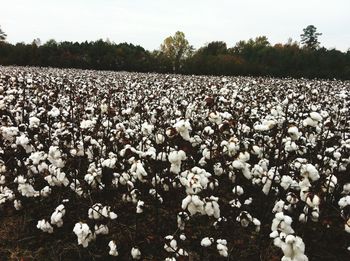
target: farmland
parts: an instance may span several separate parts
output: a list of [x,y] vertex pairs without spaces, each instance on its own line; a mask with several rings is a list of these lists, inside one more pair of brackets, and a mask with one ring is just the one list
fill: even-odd
[[346,81],[315,80],[286,78],[193,76],[25,67],[0,67],[0,257],[11,260],[193,260],[350,260],[350,83]]

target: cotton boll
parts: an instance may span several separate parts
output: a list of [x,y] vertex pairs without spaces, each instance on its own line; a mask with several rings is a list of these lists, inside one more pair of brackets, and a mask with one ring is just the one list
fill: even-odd
[[177,242],[174,238],[173,236],[169,235],[165,237],[165,241],[166,241],[164,245],[164,249],[168,252],[172,253],[176,252],[178,247],[177,246]]
[[94,230],[96,235],[102,234],[100,235],[107,235],[109,233],[109,229],[108,229],[107,225],[99,224],[101,225],[95,225]]
[[40,220],[39,220],[37,224],[37,228],[43,231],[43,232],[52,233],[53,233],[53,228],[50,224],[49,222],[44,219]]
[[227,241],[223,239],[218,239],[217,242],[217,249],[220,255],[224,257],[227,257],[228,255],[228,249],[226,245],[227,245]]
[[318,122],[322,121],[322,117],[319,113],[315,112],[311,112],[310,115],[311,119]]
[[202,239],[201,242],[201,246],[206,247],[207,247],[211,246],[214,241],[214,239],[212,238],[206,237]]
[[144,205],[144,201],[139,200],[137,203],[136,212],[138,214],[143,213]]
[[133,247],[131,250],[131,255],[134,260],[140,260],[141,258],[141,252],[139,248],[137,247]]
[[86,223],[78,222],[80,223],[76,223],[73,229],[73,231],[76,235],[78,240],[78,245],[82,245],[85,249],[88,246],[89,242],[90,242],[95,239],[96,235],[93,233],[92,232],[89,227]]
[[184,140],[190,141],[190,137],[189,133],[191,130],[191,126],[189,122],[189,120],[180,120],[173,126],[175,127],[177,131],[181,136]]
[[111,240],[108,245],[110,249],[109,254],[109,255],[114,256],[118,256],[119,254],[117,250],[117,248],[116,243],[112,240]]
[[66,207],[62,204],[58,206],[52,214],[51,217],[51,223],[52,225],[56,225],[58,227],[62,227],[63,225],[63,218],[66,212],[65,208]]

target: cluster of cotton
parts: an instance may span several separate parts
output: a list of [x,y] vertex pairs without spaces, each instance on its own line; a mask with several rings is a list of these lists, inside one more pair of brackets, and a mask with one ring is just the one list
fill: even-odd
[[31,197],[36,197],[40,196],[40,192],[35,190],[33,186],[29,183],[27,183],[27,179],[20,175],[15,178],[14,182],[18,184],[17,190],[20,192],[22,196],[30,198]]
[[78,245],[82,245],[85,249],[87,247],[90,242],[96,238],[96,235],[93,233],[92,232],[89,227],[86,223],[78,222],[80,223],[76,223],[73,229],[73,231],[76,235],[78,240]]
[[252,178],[252,174],[250,168],[251,165],[248,162],[250,158],[250,154],[246,151],[244,152],[240,152],[237,159],[233,161],[231,166],[233,169],[240,170],[246,179],[250,179]]
[[194,167],[190,170],[187,170],[182,172],[180,175],[179,179],[181,183],[185,188],[188,195],[198,194],[200,192],[206,189],[207,189],[209,183],[209,179],[212,175],[206,171],[205,170],[198,167]]
[[322,117],[319,113],[315,112],[311,112],[307,118],[303,121],[303,125],[306,127],[308,126],[313,127],[317,127],[317,124],[318,126],[319,122],[321,122],[323,118]]
[[305,250],[305,245],[303,241],[300,237],[294,235],[294,231],[291,226],[292,222],[292,218],[289,216],[282,213],[284,212],[279,212],[275,214],[275,217],[272,222],[271,228],[271,232],[270,237],[274,239],[274,245],[282,249],[284,255],[281,260],[302,261],[307,261],[308,259],[306,255],[304,254]]
[[52,186],[68,186],[69,182],[68,178],[67,178],[65,173],[61,171],[61,169],[54,166],[55,165],[50,165],[49,167],[49,171],[50,175],[46,176],[45,179],[51,187]]
[[221,145],[223,153],[229,155],[227,156],[232,157],[236,155],[239,150],[239,141],[236,137],[232,137],[227,141],[225,140],[221,142],[220,147]]
[[11,127],[1,126],[0,128],[2,137],[7,141],[12,143],[15,139],[15,137],[19,134],[19,130],[18,127]]
[[84,177],[84,180],[93,188],[97,188],[101,189],[105,186],[104,185],[101,180],[102,176],[102,168],[94,162],[93,162],[89,165],[87,173],[88,172]]
[[95,203],[88,211],[88,217],[91,219],[97,220],[103,218],[101,217],[112,219],[112,220],[117,218],[117,214],[112,211],[110,206],[104,206],[100,203]]

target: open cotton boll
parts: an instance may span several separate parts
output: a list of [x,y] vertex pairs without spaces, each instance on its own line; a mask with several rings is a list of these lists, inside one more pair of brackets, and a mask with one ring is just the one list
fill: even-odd
[[98,225],[96,224],[94,227],[94,231],[96,235],[100,235],[99,234],[103,235],[107,235],[109,232],[109,227],[108,229],[107,225],[102,224]]
[[163,134],[157,133],[155,136],[156,145],[157,144],[163,144],[165,140],[165,136]]
[[322,121],[322,116],[317,112],[311,112],[310,115],[311,119],[318,122]]
[[154,129],[154,125],[147,123],[149,122],[144,122],[141,126],[141,131],[144,136],[148,136],[151,135]]
[[208,117],[210,122],[215,123],[217,125],[221,124],[222,122],[222,118],[219,112],[216,111],[214,112],[209,113],[209,116]]
[[190,123],[188,119],[184,120],[181,120],[174,124],[174,127],[184,140],[190,141],[190,137],[189,132],[191,131],[191,127]]
[[73,231],[76,235],[78,240],[78,245],[82,245],[85,249],[87,247],[90,242],[96,238],[96,235],[93,233],[92,232],[89,227],[86,223],[78,222],[80,223],[76,223],[73,229]]
[[136,212],[138,214],[143,213],[144,205],[144,201],[139,200],[137,203]]
[[26,153],[31,153],[33,149],[32,144],[31,146],[30,141],[28,137],[24,134],[20,135],[22,136],[16,137],[16,144],[21,146],[25,149]]
[[29,120],[29,128],[31,129],[35,128],[38,128],[40,124],[40,119],[36,118],[38,117],[32,116],[34,117],[30,117]]
[[139,248],[137,247],[133,247],[131,250],[131,255],[134,260],[140,260],[141,258],[141,252]]
[[173,151],[169,153],[168,158],[168,159],[171,164],[170,170],[172,173],[179,174],[181,170],[181,163],[182,161],[187,159],[186,154],[183,150],[178,150],[180,151]]
[[309,126],[312,127],[316,127],[318,123],[317,121],[312,119],[312,118],[309,117],[307,118],[303,121],[303,126],[305,127]]
[[288,133],[292,139],[293,140],[298,140],[300,138],[301,134],[296,126],[292,126],[288,128]]
[[177,246],[177,242],[172,235],[169,235],[165,237],[165,241],[164,248],[167,252],[172,253],[176,252],[178,247]]
[[227,257],[228,255],[227,241],[224,239],[218,239],[217,242],[217,249],[220,255],[224,257]]
[[62,227],[63,225],[63,217],[64,217],[66,212],[65,207],[63,204],[60,204],[55,210],[52,214],[51,217],[51,223],[52,225],[56,225],[58,227]]
[[114,256],[118,256],[119,254],[117,250],[117,248],[116,243],[112,240],[111,240],[108,245],[109,249],[110,247],[109,254],[109,255]]
[[39,220],[37,224],[37,228],[43,231],[43,232],[52,233],[53,233],[53,228],[50,224],[49,222],[44,219],[40,220]]
[[60,111],[57,107],[53,107],[47,114],[51,117],[54,118],[58,117],[60,115]]
[[82,129],[90,129],[94,128],[94,127],[96,123],[95,121],[91,120],[83,120],[82,122],[81,120],[80,127]]
[[310,179],[311,181],[315,181],[319,179],[320,177],[319,173],[315,166],[311,164],[303,164],[301,167],[300,171],[302,176]]
[[214,241],[214,239],[212,238],[206,237],[202,239],[201,242],[201,246],[206,247],[207,247],[211,246]]

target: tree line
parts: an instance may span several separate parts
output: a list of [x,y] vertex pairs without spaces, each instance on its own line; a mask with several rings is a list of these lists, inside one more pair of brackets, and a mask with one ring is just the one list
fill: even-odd
[[161,45],[159,50],[149,51],[140,46],[127,43],[121,43],[117,44],[108,40],[87,41],[79,43],[66,41],[58,42],[50,40],[41,45],[39,38],[35,40],[30,44],[21,43],[13,44],[6,42],[6,34],[0,29],[0,65],[45,66],[64,68],[75,68],[105,70],[119,70],[143,72],[173,73],[211,75],[239,75],[289,77],[325,78],[350,79],[350,48],[347,52],[321,47],[318,38],[319,34],[315,26],[311,25],[302,30],[301,43],[290,40],[286,43],[271,44],[266,36],[261,36],[245,41],[239,41],[230,49],[224,41],[213,41],[196,50],[190,45],[183,32],[177,32],[172,36],[167,37]]

